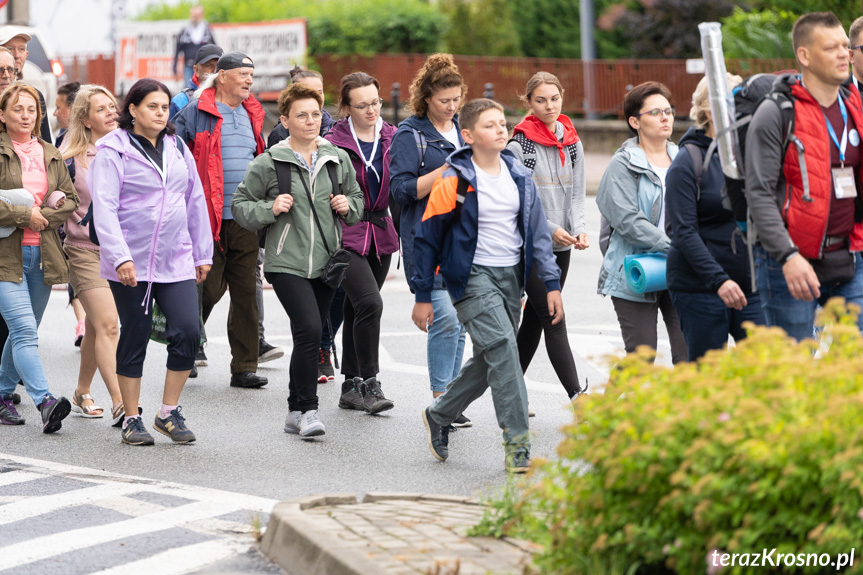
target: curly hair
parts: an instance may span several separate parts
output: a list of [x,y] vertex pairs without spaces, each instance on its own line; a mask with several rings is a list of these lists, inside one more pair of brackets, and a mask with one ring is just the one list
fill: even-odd
[[287,87],[280,93],[277,104],[280,115],[287,117],[294,102],[307,99],[313,99],[321,109],[323,105],[323,101],[319,93],[315,90],[301,83],[294,83]]
[[439,53],[429,56],[424,64],[415,77],[410,87],[410,100],[407,108],[415,115],[421,117],[426,116],[428,109],[427,99],[438,91],[457,87],[461,87],[461,98],[463,103],[467,92],[467,86],[458,70],[451,54]]

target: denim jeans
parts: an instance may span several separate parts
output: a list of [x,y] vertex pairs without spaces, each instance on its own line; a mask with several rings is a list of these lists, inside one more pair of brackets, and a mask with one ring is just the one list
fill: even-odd
[[7,395],[13,393],[18,381],[23,381],[26,390],[37,407],[50,391],[38,350],[38,328],[50,296],[52,286],[44,284],[44,273],[41,267],[41,250],[39,246],[23,246],[23,283],[1,281],[0,286],[0,311],[8,325],[10,335],[4,347],[0,361],[0,394]]
[[765,325],[764,312],[759,294],[755,293],[747,295],[747,305],[740,311],[727,307],[717,293],[692,293],[669,290],[671,299],[678,316],[686,343],[689,362],[698,361],[708,350],[724,348],[730,334],[736,342],[746,338],[746,333],[741,323],[749,321],[757,325]]
[[506,452],[530,451],[527,394],[519,359],[516,337],[521,311],[521,299],[523,276],[523,265],[507,267],[490,267],[473,265],[463,297],[454,305],[459,319],[471,335],[473,355],[447,387],[447,391],[432,404],[430,413],[435,422],[443,426],[449,425],[474,401],[480,397],[490,388],[497,421],[502,431]]
[[[797,300],[790,293],[780,263],[774,259],[760,246],[756,246],[755,251],[757,286],[762,299],[767,325],[781,327],[792,337],[798,341],[814,337],[814,319],[817,306],[826,303],[831,297],[843,297],[847,303],[853,303],[863,308],[863,256],[859,252],[855,256],[855,276],[851,281],[833,286],[820,286],[821,297],[816,301]],[[858,327],[863,333],[863,312],[858,317]]]
[[427,346],[427,357],[431,391],[442,393],[446,391],[447,386],[458,374],[461,368],[465,342],[465,329],[460,323],[449,294],[446,290],[432,290],[431,295],[434,317],[433,322],[428,331]]

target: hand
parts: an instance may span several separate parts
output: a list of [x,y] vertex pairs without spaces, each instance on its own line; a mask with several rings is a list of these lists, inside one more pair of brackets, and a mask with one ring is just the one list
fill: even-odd
[[59,199],[54,206],[54,209],[58,210],[62,208],[66,201],[66,197],[62,197],[64,198]]
[[211,268],[211,265],[206,264],[204,265],[196,266],[196,284],[200,284],[204,282]]
[[133,287],[137,287],[137,276],[135,266],[132,261],[128,261],[119,266],[117,269],[118,278],[122,285]]
[[40,206],[34,205],[31,210],[31,214],[29,228],[33,231],[38,233],[45,229],[49,223],[47,219],[42,216]]
[[747,304],[746,298],[743,292],[737,283],[730,279],[724,282],[719,288],[717,293],[727,307],[737,310],[742,310]]
[[272,210],[276,217],[281,213],[287,213],[291,209],[293,202],[293,197],[289,194],[281,194],[274,200]]
[[577,240],[573,237],[561,227],[558,227],[555,231],[552,237],[553,241],[557,244],[563,246],[571,246],[575,244]]
[[561,322],[564,318],[564,311],[561,293],[558,289],[547,293],[547,303],[549,315],[552,317],[552,325],[555,325]]
[[578,235],[575,239],[575,243],[573,245],[574,249],[582,250],[587,249],[590,245],[587,233],[583,233]]
[[802,256],[798,254],[793,256],[783,264],[782,269],[789,290],[792,296],[796,299],[806,301],[812,301],[820,297],[820,283],[810,263]]
[[430,326],[433,325],[434,315],[432,303],[415,303],[412,313],[412,320],[417,327],[422,331],[427,333]]
[[344,195],[340,195],[334,196],[331,193],[330,197],[331,201],[331,208],[341,215],[343,216],[347,214],[349,210],[349,204],[348,200]]

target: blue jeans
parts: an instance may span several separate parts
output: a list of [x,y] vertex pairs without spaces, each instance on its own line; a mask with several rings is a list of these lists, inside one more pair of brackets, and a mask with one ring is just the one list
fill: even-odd
[[50,296],[52,286],[44,284],[44,273],[41,267],[41,250],[39,246],[23,246],[23,283],[0,281],[0,312],[9,326],[9,335],[0,358],[0,394],[7,395],[14,392],[18,381],[23,381],[26,390],[36,405],[40,405],[50,390],[38,350],[38,328]]
[[690,293],[669,290],[671,300],[679,318],[682,331],[686,342],[688,353],[688,361],[692,362],[698,360],[709,350],[725,348],[729,334],[738,342],[746,337],[746,330],[741,326],[743,322],[750,321],[757,325],[765,325],[764,312],[759,294],[755,293],[747,295],[747,305],[740,311],[728,307],[716,293]]
[[[780,263],[774,259],[760,246],[755,247],[757,287],[761,294],[767,325],[781,327],[792,337],[798,341],[814,337],[814,319],[817,306],[825,303],[832,297],[843,297],[847,303],[853,303],[863,308],[863,256],[859,252],[855,256],[855,277],[849,282],[830,287],[821,286],[821,297],[816,301],[804,301],[795,299],[790,293]],[[858,327],[863,333],[863,312],[858,317]]]
[[465,342],[465,329],[460,323],[448,292],[444,290],[432,290],[431,295],[434,317],[433,322],[428,331],[427,348],[427,356],[431,390],[435,392],[445,393],[447,385],[458,375],[461,368]]

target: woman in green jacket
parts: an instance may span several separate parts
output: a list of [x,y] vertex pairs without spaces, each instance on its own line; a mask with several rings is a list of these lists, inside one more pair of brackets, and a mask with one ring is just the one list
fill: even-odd
[[[278,103],[282,124],[291,135],[253,160],[232,201],[232,212],[236,221],[246,229],[257,230],[268,226],[265,248],[264,267],[265,277],[272,285],[291,321],[293,346],[290,369],[289,410],[284,431],[306,438],[323,435],[326,429],[318,414],[317,381],[318,355],[321,332],[336,290],[320,280],[322,270],[335,250],[341,247],[341,220],[349,226],[359,221],[363,209],[364,197],[347,153],[318,136],[323,116],[321,96],[314,90],[298,82],[281,92]],[[289,193],[283,193],[288,184],[284,180],[280,189],[277,173],[277,162],[283,175],[290,175]]]

